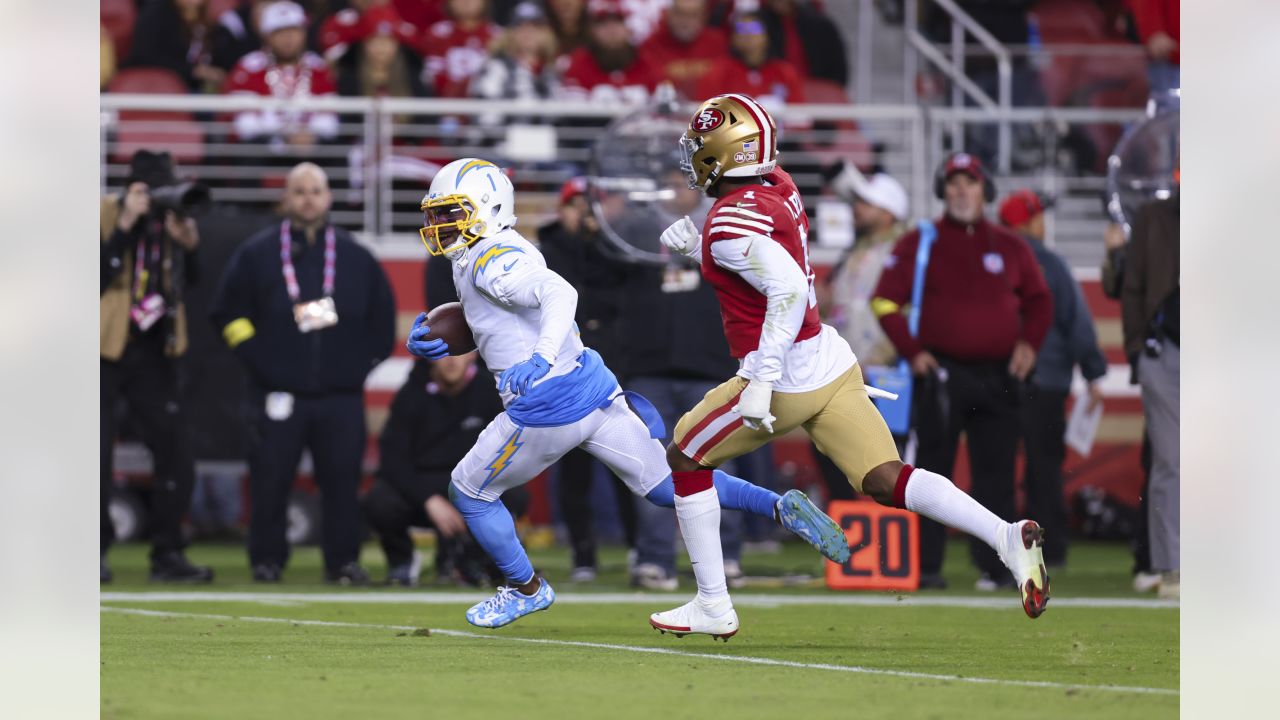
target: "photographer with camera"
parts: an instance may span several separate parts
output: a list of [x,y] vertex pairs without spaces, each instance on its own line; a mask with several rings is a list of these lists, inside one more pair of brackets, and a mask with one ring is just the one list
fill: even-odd
[[113,447],[117,432],[117,408],[122,398],[154,461],[151,495],[151,580],[165,582],[209,582],[214,574],[209,568],[192,565],[185,556],[181,522],[189,507],[194,479],[193,461],[187,446],[181,398],[180,358],[186,353],[188,339],[182,291],[197,279],[196,250],[200,241],[197,226],[187,212],[208,198],[202,185],[177,181],[170,155],[139,150],[133,158],[123,194],[102,199],[101,209],[100,358],[101,582],[111,581],[106,553],[115,536],[108,508],[113,484]]

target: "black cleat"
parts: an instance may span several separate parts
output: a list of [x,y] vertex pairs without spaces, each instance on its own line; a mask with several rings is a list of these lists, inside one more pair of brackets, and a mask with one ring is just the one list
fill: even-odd
[[212,569],[207,566],[194,565],[189,562],[184,553],[180,551],[171,551],[152,557],[150,577],[150,582],[183,583],[207,583],[212,581],[214,576]]
[[282,579],[282,567],[273,563],[262,563],[252,567],[252,577],[254,582],[263,583],[279,583]]
[[345,564],[335,570],[326,570],[326,583],[335,584],[345,586],[364,586],[369,584],[370,579],[367,573],[358,563],[353,561]]

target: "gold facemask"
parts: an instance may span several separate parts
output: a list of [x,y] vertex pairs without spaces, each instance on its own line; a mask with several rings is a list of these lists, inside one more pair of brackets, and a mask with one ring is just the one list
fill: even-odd
[[466,195],[452,194],[424,200],[420,208],[425,213],[424,226],[420,230],[420,236],[429,253],[433,256],[444,256],[448,248],[465,247],[478,241],[485,227],[484,223],[477,215],[474,205]]

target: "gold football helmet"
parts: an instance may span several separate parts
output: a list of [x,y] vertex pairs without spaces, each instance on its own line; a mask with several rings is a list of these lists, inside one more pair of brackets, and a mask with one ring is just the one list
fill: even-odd
[[751,97],[741,94],[727,94],[710,98],[702,103],[692,117],[688,128],[680,138],[681,169],[687,176],[690,188],[706,192],[723,177],[744,177],[764,175],[772,171],[777,163],[777,127],[769,113]]

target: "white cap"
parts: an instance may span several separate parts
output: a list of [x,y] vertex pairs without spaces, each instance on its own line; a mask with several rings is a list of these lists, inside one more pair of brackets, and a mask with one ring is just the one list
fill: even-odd
[[884,209],[900,221],[907,219],[909,206],[908,197],[904,188],[897,180],[885,173],[875,173],[869,178],[864,175],[852,164],[846,163],[844,169],[832,182],[832,188],[842,198],[851,201],[856,197],[872,205]]
[[297,27],[305,28],[307,24],[306,14],[302,7],[296,3],[287,1],[271,3],[263,9],[260,21],[260,32],[262,36],[267,36],[279,30]]

